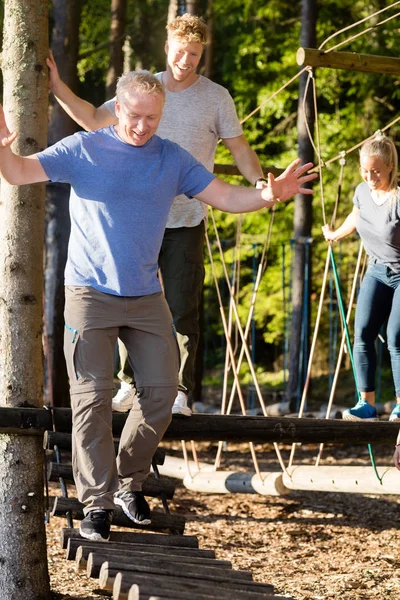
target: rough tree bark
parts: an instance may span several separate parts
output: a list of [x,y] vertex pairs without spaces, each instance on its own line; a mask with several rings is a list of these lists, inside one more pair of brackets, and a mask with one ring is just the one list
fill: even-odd
[[[1,182],[2,226],[0,245],[0,405],[12,407],[20,405],[41,406],[43,402],[42,309],[44,217],[45,185],[15,187]],[[0,600],[50,600],[50,589],[47,564],[44,521],[43,476],[43,455],[41,438],[12,435],[0,435]],[[47,68],[45,62],[48,45],[48,0],[5,0],[3,52],[2,61],[4,85],[4,105],[10,128],[20,132],[13,149],[24,155],[31,154],[45,147],[47,131]]]
[[[46,195],[46,245],[45,268],[45,395],[46,403],[58,406],[69,406],[69,385],[63,350],[64,320],[63,314],[64,306],[64,273],[70,229],[69,206],[69,184],[48,183]],[[53,0],[52,50],[62,79],[74,92],[78,86],[76,69],[79,45],[79,29],[81,5],[80,0]],[[50,111],[49,132],[48,139],[50,145],[75,132],[77,127],[75,123],[54,99]]]
[[124,55],[123,50],[126,24],[127,4],[127,0],[111,0],[111,9],[110,42],[110,59],[106,82],[106,99],[112,98],[115,94],[116,83],[119,76],[123,73],[124,61]]
[[[303,322],[304,303],[309,301],[309,297],[304,298],[306,257],[310,269],[311,261],[311,247],[306,248],[307,240],[311,236],[312,218],[312,197],[298,193],[295,199],[294,224],[294,254],[292,300],[292,316],[289,365],[289,377],[286,397],[291,403],[291,409],[295,408],[297,393],[301,381],[299,381],[301,359],[306,360],[306,357],[302,356],[302,326],[306,328],[304,335],[307,335],[307,323]],[[298,118],[297,120],[299,155],[303,162],[313,161],[313,149],[306,130],[306,118],[312,134],[314,127],[314,114],[311,85],[303,108],[303,103],[307,74],[301,74],[299,85]],[[310,48],[315,47],[316,39],[317,0],[302,0],[300,46]]]

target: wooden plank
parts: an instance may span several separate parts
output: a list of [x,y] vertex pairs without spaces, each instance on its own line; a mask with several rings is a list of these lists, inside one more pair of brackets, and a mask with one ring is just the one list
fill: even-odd
[[171,589],[192,590],[193,595],[192,598],[197,598],[197,592],[204,593],[217,589],[220,594],[221,600],[232,600],[234,593],[241,598],[260,600],[265,597],[265,594],[274,594],[274,585],[245,580],[225,581],[221,581],[217,583],[213,580],[196,579],[188,577],[183,577],[181,572],[177,575],[168,575],[152,573],[150,577],[147,573],[133,572],[122,572],[111,574],[106,565],[103,565],[100,572],[99,582],[100,588],[109,592],[114,592],[114,588],[120,593],[128,593],[131,585],[137,585],[141,588],[146,589],[150,585],[154,586],[153,590],[163,591],[167,589]]
[[[243,177],[237,166],[232,164],[214,164],[213,172],[218,174],[229,175],[237,175]],[[283,173],[284,169],[273,166],[268,167],[262,167],[263,173],[266,178],[268,173],[272,173],[274,176],[278,176]]]
[[296,57],[297,65],[302,66],[320,67],[383,74],[400,75],[400,59],[395,57],[360,54],[353,52],[331,52],[322,50],[300,47],[297,52]]
[[[82,548],[86,559],[89,552],[101,552],[106,551],[112,553],[113,556],[122,555],[128,556],[132,553],[140,552],[151,553],[161,553],[164,555],[182,556],[186,557],[208,559],[215,559],[215,552],[212,550],[195,548],[184,546],[174,546],[162,544],[152,544],[150,538],[150,543],[144,543],[132,542],[128,543],[108,541],[105,548],[102,547],[103,543],[98,541],[88,540],[79,536],[75,538],[71,537],[67,540],[66,555],[66,560],[75,560],[78,548]],[[158,537],[155,533],[146,537]]]
[[[188,418],[174,416],[164,436],[165,440],[221,441],[265,443],[269,442],[286,443],[324,443],[353,444],[382,443],[395,444],[398,432],[398,425],[394,422],[356,422],[337,420],[276,417],[195,414]],[[0,408],[0,433],[16,433],[38,435],[50,428],[49,412],[43,409]],[[71,431],[71,410],[64,408],[58,408],[53,410],[57,431]],[[115,437],[119,437],[127,416],[120,413],[113,413],[113,430]]]
[[[160,533],[153,533],[151,532],[145,533],[137,531],[116,531],[111,528],[110,539],[110,543],[117,543],[121,545],[139,544],[160,545],[166,548],[170,546],[177,547],[199,549],[198,537],[189,535],[175,535]],[[73,539],[77,539],[83,542],[90,541],[80,536],[79,529],[75,528],[63,528],[61,532],[61,544],[63,549],[67,549],[68,540]]]
[[[59,450],[65,450],[71,453],[72,449],[72,438],[71,433],[62,432],[54,431],[44,431],[43,449],[50,450],[54,449],[54,446],[57,446]],[[166,454],[164,449],[158,447],[152,459],[158,466],[164,464]],[[119,439],[115,439],[114,444],[115,451],[117,454],[119,442]]]
[[[179,600],[235,600],[236,596],[233,596],[232,591],[217,589],[211,586],[206,590],[188,590],[179,586],[171,587],[167,586],[161,591],[155,592],[155,585],[150,582],[146,585],[132,585],[128,592],[119,592],[116,579],[114,584],[113,593],[113,600],[154,600],[158,599]],[[286,596],[279,596],[272,594],[255,594],[241,590],[239,596],[241,600],[293,600],[293,598]]]
[[[172,499],[175,491],[175,484],[172,479],[164,477],[159,479],[155,479],[154,475],[151,473],[143,484],[143,492],[145,496],[158,497],[162,494],[168,499]],[[67,483],[69,482],[74,483],[72,468],[73,465],[61,463],[61,464],[50,462],[48,465],[47,473],[49,481],[58,481],[61,476]]]
[[[153,574],[167,577],[175,574],[177,570],[175,562],[172,564],[166,560],[161,560],[154,563],[146,559],[137,559],[131,562],[113,561],[102,561],[99,567],[95,554],[90,552],[87,563],[87,572],[88,576],[99,577],[102,570],[107,570],[108,576],[114,578],[118,572],[147,574],[151,578]],[[184,569],[179,569],[179,576],[184,579],[213,581],[217,584],[224,583],[229,583],[234,584],[244,582],[247,584],[253,584],[251,571],[242,571],[210,566],[203,566],[199,564],[185,564]]]
[[372,466],[296,466],[283,475],[283,479],[287,489],[296,490],[372,494],[400,494],[400,482],[399,471],[394,467],[376,467],[381,481],[377,477]]
[[[97,578],[100,573],[100,569],[103,563],[107,563],[110,568],[114,568],[118,571],[137,571],[137,569],[143,567],[147,569],[148,565],[155,564],[157,569],[164,568],[171,574],[179,570],[179,565],[184,565],[184,569],[189,571],[194,569],[200,575],[206,576],[208,573],[217,574],[223,571],[231,572],[233,566],[227,561],[219,561],[211,559],[207,559],[161,554],[144,553],[134,552],[130,554],[114,556],[105,550],[100,550],[90,551],[86,554],[82,547],[78,548],[75,561],[77,568],[82,569],[86,568],[87,577]],[[239,578],[250,578],[252,573],[239,571],[234,571],[233,574],[238,574]]]
[[[118,526],[150,531],[161,531],[172,530],[176,533],[183,533],[185,525],[185,518],[179,515],[168,514],[157,511],[151,511],[151,517],[152,523],[149,525],[140,525],[136,524],[127,517],[119,506],[115,508],[113,520],[113,525]],[[84,517],[83,509],[84,505],[75,498],[54,497],[50,497],[50,502],[52,502],[52,516],[64,516],[67,512],[71,513],[73,519],[82,520]]]

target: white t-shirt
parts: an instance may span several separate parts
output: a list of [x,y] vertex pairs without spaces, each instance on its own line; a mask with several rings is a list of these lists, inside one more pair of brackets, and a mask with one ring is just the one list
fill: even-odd
[[[233,138],[242,135],[242,128],[239,122],[233,100],[228,91],[221,86],[200,75],[197,80],[188,88],[178,92],[171,92],[166,89],[166,98],[162,118],[156,134],[175,142],[188,151],[209,170],[213,171],[216,147],[219,138]],[[207,216],[207,207],[197,200],[182,195],[175,198],[168,217],[167,228],[190,227],[196,226]],[[111,112],[115,112],[115,98],[105,103],[106,108]],[[162,81],[162,73],[158,73],[157,77]]]

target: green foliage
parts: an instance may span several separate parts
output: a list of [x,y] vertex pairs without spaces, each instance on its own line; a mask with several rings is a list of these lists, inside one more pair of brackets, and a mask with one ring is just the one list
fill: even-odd
[[[298,79],[265,103],[268,99],[297,73],[296,57],[300,36],[300,3],[269,1],[214,0],[214,46],[215,64],[214,79],[229,89],[235,100],[240,118],[244,118],[260,104],[261,109],[243,125],[246,137],[257,152],[263,165],[285,166],[297,156],[297,129]],[[326,161],[349,149],[397,117],[399,91],[396,78],[387,75],[318,68],[315,73],[321,157]],[[276,212],[267,269],[261,281],[254,316],[256,325],[257,365],[262,368],[270,365],[282,349],[288,315],[284,313],[290,297],[290,268],[294,202]],[[315,321],[326,257],[327,247],[320,234],[324,218],[330,223],[338,191],[339,163],[335,161],[322,169],[323,197],[319,185],[315,184],[312,256],[313,260],[311,288],[311,329]],[[253,255],[260,252],[260,237],[266,234],[268,217],[265,212],[245,216],[241,227],[246,241],[240,251],[241,280],[240,293],[240,312],[244,324],[252,296],[254,271]],[[379,1],[362,1],[334,0],[318,4],[317,45],[321,44],[327,37],[381,8]],[[393,20],[342,46],[339,50],[386,56],[397,56],[398,20]],[[338,212],[337,223],[351,211],[353,191],[359,181],[358,152],[348,154]],[[358,246],[355,236],[341,244],[341,278],[345,304],[349,295]],[[329,48],[393,14],[394,10],[333,38],[323,49]],[[227,242],[235,240],[234,220],[216,213],[217,224]],[[321,328],[322,340],[329,335],[329,303],[326,299]],[[217,162],[229,162],[229,155],[221,145],[217,151]],[[396,123],[388,133],[395,139],[399,139],[400,125]],[[216,324],[209,335],[221,334],[220,326]],[[322,344],[320,352],[327,353],[327,345]],[[282,288],[284,275],[286,305]],[[213,294],[207,287],[206,299]],[[281,262],[285,250],[285,269]],[[215,366],[215,354],[209,361]]]

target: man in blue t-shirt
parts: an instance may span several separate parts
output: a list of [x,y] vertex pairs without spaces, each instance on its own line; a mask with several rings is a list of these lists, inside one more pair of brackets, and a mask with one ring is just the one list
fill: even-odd
[[[296,193],[313,193],[301,185],[317,176],[304,174],[312,165],[299,166],[299,160],[293,162],[279,178],[268,175],[268,186],[261,190],[229,185],[216,177],[178,145],[155,135],[163,110],[165,92],[162,83],[148,71],[126,73],[118,82],[116,108],[118,124],[89,133],[80,132],[35,155],[23,157],[14,154],[9,146],[17,135],[8,131],[3,111],[0,106],[0,175],[11,184],[18,185],[47,181],[68,182],[71,186],[70,206],[71,230],[65,274],[66,297],[65,312],[65,353],[70,385],[73,426],[73,468],[78,497],[85,506],[79,533],[89,539],[108,539],[114,506],[118,504],[132,521],[143,525],[150,523],[150,510],[142,492],[142,485],[150,470],[151,459],[171,419],[171,409],[177,394],[179,359],[171,314],[163,296],[157,274],[157,262],[169,210],[174,198],[181,193],[196,198],[221,210],[238,213],[254,211],[288,199]],[[113,361],[115,344],[118,337],[126,344],[139,393],[125,423],[116,460],[113,449],[112,424]]]

